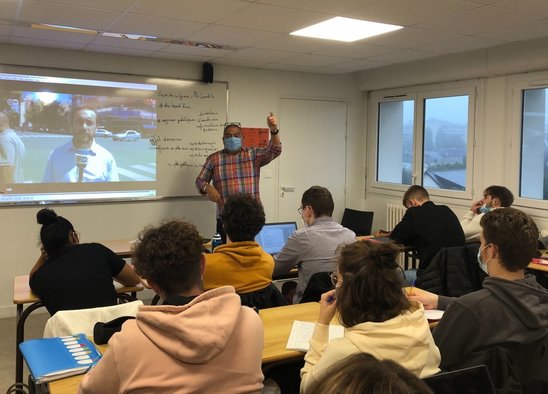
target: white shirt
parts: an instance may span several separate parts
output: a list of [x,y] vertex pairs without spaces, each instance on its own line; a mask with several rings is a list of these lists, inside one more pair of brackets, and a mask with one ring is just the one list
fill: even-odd
[[[12,129],[7,129],[0,133],[0,166],[14,166],[14,183],[23,183],[24,181],[23,169],[25,152],[25,147],[22,141]],[[5,181],[0,175],[0,183],[4,183]]]
[[[78,170],[75,155],[79,150],[74,147],[72,141],[69,142],[53,150],[49,156],[46,168],[42,182],[46,183],[51,182],[78,182]],[[94,141],[89,151],[88,160],[83,172],[83,182],[102,182],[119,181],[116,163],[111,153]]]

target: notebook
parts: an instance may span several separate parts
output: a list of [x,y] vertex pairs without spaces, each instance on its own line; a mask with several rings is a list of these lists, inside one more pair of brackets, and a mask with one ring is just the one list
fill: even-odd
[[[293,323],[291,331],[285,349],[305,352],[309,350],[310,343],[309,343],[314,331],[315,323],[295,320]],[[329,341],[336,338],[342,338],[344,335],[344,327],[339,325],[329,325]]]
[[28,366],[34,381],[38,384],[84,373],[92,366],[96,364],[101,357],[100,353],[92,342],[83,334],[73,334],[75,335],[61,337],[33,339],[25,341],[19,345],[21,351]]
[[263,249],[266,252],[273,255],[277,254],[282,250],[291,234],[297,229],[296,222],[282,222],[278,223],[266,223],[254,239]]

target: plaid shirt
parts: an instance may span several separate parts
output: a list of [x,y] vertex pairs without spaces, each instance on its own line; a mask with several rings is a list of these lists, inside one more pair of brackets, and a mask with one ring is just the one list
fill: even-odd
[[217,216],[220,216],[225,199],[230,195],[238,193],[250,194],[260,201],[259,189],[260,167],[269,163],[281,154],[282,145],[273,145],[270,141],[266,148],[242,148],[240,152],[233,154],[227,152],[223,149],[212,154],[208,157],[203,167],[196,180],[196,187],[201,194],[206,194],[205,189],[207,184],[212,180],[214,186],[220,194],[223,202],[217,206]]

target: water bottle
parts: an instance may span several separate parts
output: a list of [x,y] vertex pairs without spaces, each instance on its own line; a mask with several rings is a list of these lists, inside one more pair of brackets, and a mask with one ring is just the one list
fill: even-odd
[[211,243],[212,247],[212,251],[214,251],[214,249],[222,244],[222,240],[220,234],[216,233],[213,237]]

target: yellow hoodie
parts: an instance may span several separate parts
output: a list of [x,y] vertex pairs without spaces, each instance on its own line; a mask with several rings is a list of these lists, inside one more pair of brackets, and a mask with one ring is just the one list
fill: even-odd
[[216,248],[213,253],[206,255],[206,267],[203,281],[205,290],[207,290],[227,285],[233,286],[238,294],[243,294],[256,291],[269,286],[272,281],[272,275],[274,268],[274,261],[272,256],[264,251],[255,241],[244,241],[222,245]]

